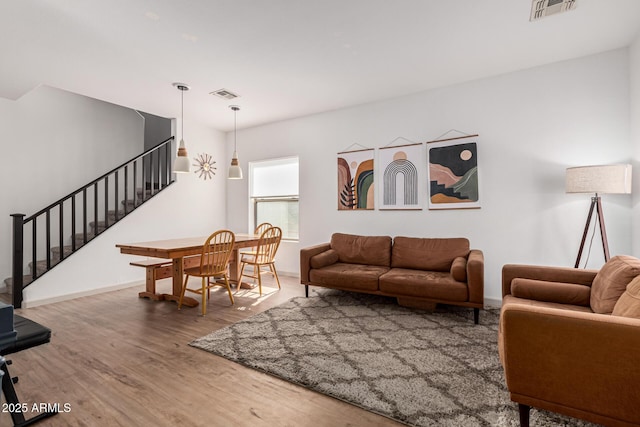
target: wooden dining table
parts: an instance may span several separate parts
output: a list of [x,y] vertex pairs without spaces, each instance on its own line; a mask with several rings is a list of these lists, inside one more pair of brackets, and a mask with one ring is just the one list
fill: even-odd
[[[161,299],[179,302],[183,284],[184,266],[184,258],[201,254],[207,236],[200,237],[180,238],[136,243],[116,244],[122,254],[126,254],[166,259],[172,259],[172,294],[163,294]],[[240,262],[239,249],[257,246],[260,236],[255,234],[236,233],[234,245],[229,264],[229,280],[239,287],[243,285],[237,283],[240,269]],[[198,300],[185,296],[182,304],[193,307],[198,305]]]

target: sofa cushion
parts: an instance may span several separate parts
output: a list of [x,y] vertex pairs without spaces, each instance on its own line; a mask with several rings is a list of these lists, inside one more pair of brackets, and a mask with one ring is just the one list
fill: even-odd
[[321,268],[338,262],[339,258],[338,252],[332,249],[328,250],[320,253],[310,258],[309,263],[312,268]]
[[612,258],[600,269],[593,281],[591,289],[590,302],[592,310],[597,313],[606,314],[611,314],[615,305],[619,298],[625,291],[628,285],[636,276],[640,275],[640,259],[630,256],[620,255]]
[[311,284],[315,284],[330,287],[336,287],[342,289],[351,289],[361,291],[378,291],[378,280],[381,275],[389,270],[388,267],[364,265],[339,262],[322,268],[315,269],[311,269],[309,273]]
[[402,268],[432,271],[449,272],[454,259],[457,257],[467,257],[469,252],[469,241],[465,238],[419,238],[403,237],[399,236],[394,238],[391,266],[393,268]]
[[636,276],[628,285],[624,293],[620,297],[616,303],[613,310],[612,315],[625,317],[640,318],[640,276]]
[[590,301],[590,287],[584,285],[568,283],[546,281],[522,278],[514,278],[511,284],[511,295],[520,298],[564,304],[569,304],[589,307]]
[[411,296],[449,301],[468,301],[467,284],[455,281],[449,272],[440,272],[398,268],[393,268],[380,277],[380,290],[386,293],[396,295]]
[[457,281],[462,282],[466,282],[467,278],[466,265],[467,267],[467,259],[463,257],[456,257],[453,261],[451,267],[451,274],[453,278]]
[[338,253],[340,262],[345,263],[359,264],[390,267],[391,249],[392,239],[388,236],[364,236],[339,233],[333,233],[331,240],[331,248]]

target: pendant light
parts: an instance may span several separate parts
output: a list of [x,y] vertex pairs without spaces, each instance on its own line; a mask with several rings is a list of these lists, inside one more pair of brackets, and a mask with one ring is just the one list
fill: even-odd
[[174,173],[185,173],[190,172],[190,164],[188,156],[183,137],[184,123],[184,104],[183,102],[184,92],[189,90],[189,86],[185,84],[181,83],[172,83],[176,88],[181,91],[181,137],[178,148],[177,155],[174,162]]
[[242,170],[239,164],[237,152],[237,119],[236,121],[237,112],[240,108],[239,106],[233,105],[229,107],[234,111],[234,149],[232,158],[231,163],[228,174],[228,179],[242,179],[243,175]]

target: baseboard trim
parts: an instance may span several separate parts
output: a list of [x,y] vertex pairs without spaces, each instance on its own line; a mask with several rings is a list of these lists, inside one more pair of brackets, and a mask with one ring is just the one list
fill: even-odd
[[[23,308],[31,308],[35,307],[69,300],[87,296],[95,295],[107,292],[124,289],[141,285],[144,286],[145,282],[143,281],[134,281],[121,284],[100,288],[68,294],[54,297],[35,300],[27,300],[23,301]],[[295,272],[278,271],[278,275],[289,277],[299,277],[299,273]]]
[[500,299],[489,298],[485,298],[485,308],[500,308],[502,304],[502,300]]
[[277,272],[279,276],[281,276],[299,278],[300,276],[298,272],[294,272],[280,271],[278,270]]
[[23,301],[23,305],[22,308],[30,308],[74,299],[87,296],[95,295],[107,292],[129,288],[137,286],[144,286],[145,282],[143,281],[135,281],[121,284],[84,291],[63,295],[49,298],[45,298],[37,300],[31,300]]
[[[144,286],[145,282],[143,281],[135,281],[86,291],[37,300],[27,301],[23,301],[23,308],[32,308],[37,306],[60,302],[87,296],[95,295],[107,292],[130,288],[137,286]],[[485,308],[500,308],[502,304],[502,299],[485,298]],[[299,273],[282,271],[277,273],[281,276],[292,277],[299,277]]]

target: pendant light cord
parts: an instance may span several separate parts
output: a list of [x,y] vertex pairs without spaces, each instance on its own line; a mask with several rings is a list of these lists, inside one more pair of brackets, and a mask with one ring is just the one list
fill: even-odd
[[234,109],[234,152],[237,152],[237,109]]
[[183,140],[184,118],[184,108],[183,103],[184,95],[184,91],[185,90],[181,89],[181,140]]

